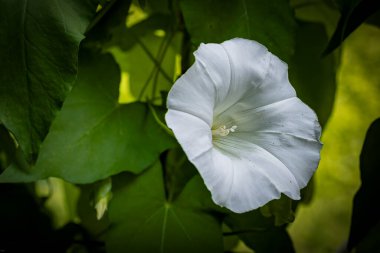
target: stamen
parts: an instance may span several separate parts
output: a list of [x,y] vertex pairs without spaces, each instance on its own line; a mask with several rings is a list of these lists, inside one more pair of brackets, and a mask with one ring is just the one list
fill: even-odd
[[238,128],[237,127],[236,125],[231,126],[233,127],[228,128],[227,129],[225,125],[222,126],[214,130],[212,130],[212,134],[213,136],[217,135],[222,136],[226,136],[231,132],[236,132],[234,131]]

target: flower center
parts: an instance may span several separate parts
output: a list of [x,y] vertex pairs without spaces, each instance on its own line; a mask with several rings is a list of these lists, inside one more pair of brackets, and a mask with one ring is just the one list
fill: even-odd
[[224,125],[216,129],[212,130],[212,135],[215,136],[217,135],[222,136],[226,136],[231,132],[236,132],[234,131],[238,128],[237,127],[236,125],[231,126],[233,127],[228,128]]

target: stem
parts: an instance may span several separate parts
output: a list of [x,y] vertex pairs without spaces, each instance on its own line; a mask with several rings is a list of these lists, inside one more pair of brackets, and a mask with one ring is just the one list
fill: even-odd
[[161,68],[161,63],[158,61],[157,60],[149,50],[145,44],[136,36],[135,37],[135,38],[137,42],[142,48],[149,58],[150,58],[161,73],[169,82],[172,82],[172,78]]
[[[160,50],[161,55],[157,57],[159,57],[158,61],[159,61],[161,65],[162,63],[165,58],[166,53],[168,49],[173,37],[174,37],[174,33],[169,32],[168,36],[167,37],[166,43],[164,43],[163,44],[163,48],[161,49]],[[155,95],[157,86],[157,84],[159,73],[158,68],[155,73],[153,82],[152,93],[151,98],[153,99]],[[172,80],[168,81],[171,83],[172,83]],[[164,41],[165,42],[165,38]]]
[[[150,81],[153,77],[155,73],[157,66],[157,64],[155,64],[155,65],[150,73],[148,78],[144,84],[143,88],[142,89],[139,94],[138,99],[138,100],[142,100],[141,99],[145,91],[148,86]],[[136,37],[137,40],[147,54],[149,56],[154,58],[150,58],[150,59],[154,59],[154,63],[156,60],[148,49],[140,40]],[[159,48],[160,48],[162,48],[164,41],[162,41]],[[159,56],[160,49],[159,50],[157,57]]]
[[149,102],[148,105],[148,106],[155,120],[159,125],[162,129],[170,135],[174,137],[174,135],[172,131],[166,126],[167,125],[163,123],[158,116],[155,109],[154,108]]

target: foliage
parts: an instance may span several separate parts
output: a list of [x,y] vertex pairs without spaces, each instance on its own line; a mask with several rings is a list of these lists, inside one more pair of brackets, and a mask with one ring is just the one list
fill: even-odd
[[[18,251],[28,242],[29,249],[50,252],[223,252],[223,241],[234,235],[256,252],[294,252],[292,240],[287,231],[287,224],[295,220],[298,203],[284,197],[256,210],[243,214],[235,214],[214,204],[201,178],[163,123],[166,95],[174,81],[187,70],[193,59],[192,52],[202,43],[219,42],[236,37],[251,39],[260,42],[289,65],[289,77],[299,97],[316,112],[323,126],[327,124],[333,108],[336,88],[336,71],[339,65],[339,55],[330,53],[342,44],[344,39],[379,9],[376,1],[338,1],[337,6],[326,0],[313,3],[281,0],[260,1],[166,0],[85,0],[53,1],[1,0],[0,41],[0,173],[0,219],[0,251]],[[379,222],[376,199],[376,180],[380,179],[376,154],[378,147],[378,120],[369,130],[361,157],[362,186],[355,199],[348,249],[356,248],[358,253],[378,249]],[[77,202],[77,218],[59,228],[55,228],[45,202],[52,193],[49,184],[46,197],[34,189],[40,180],[55,176],[79,187],[80,198],[68,195],[67,205]],[[329,10],[334,19],[339,20],[336,27],[324,20],[320,7]],[[303,5],[312,6],[302,13]]]

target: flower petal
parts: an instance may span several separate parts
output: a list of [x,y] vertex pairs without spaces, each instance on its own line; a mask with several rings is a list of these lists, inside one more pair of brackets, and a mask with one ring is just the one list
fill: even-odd
[[[280,198],[281,192],[294,199],[300,199],[299,187],[293,175],[285,165],[265,150],[253,144],[239,140],[234,141],[230,139],[230,142],[218,143],[217,147],[198,157],[192,161],[198,169],[207,187],[210,191],[214,202],[231,210],[238,213],[246,212],[257,208],[265,204],[271,200]],[[224,142],[228,139],[222,139]],[[231,149],[233,145],[235,150]]]
[[211,131],[209,126],[206,122],[199,118],[191,114],[184,112],[171,109],[167,113],[165,117],[167,124],[173,131],[178,141],[184,150],[190,161],[203,154],[210,150],[212,147],[212,140]]
[[247,107],[254,108],[280,101],[295,96],[296,94],[294,89],[289,82],[288,77],[288,71],[287,64],[283,62],[277,57],[272,54],[262,45],[254,41],[236,38],[232,40],[227,41],[222,44],[228,55],[231,67],[231,82],[228,96],[222,105],[217,104],[215,112],[218,115],[224,111],[231,107],[241,107],[242,110]]
[[173,86],[168,95],[167,102],[167,106],[169,110],[173,109],[178,111],[182,111],[193,115],[202,119],[211,127],[213,118],[213,111],[215,102],[216,90],[213,84],[213,81],[203,65],[199,62],[195,62],[188,70],[185,74],[180,77]]
[[236,138],[256,144],[268,151],[281,161],[293,174],[301,188],[305,187],[318,165],[320,157],[319,153],[322,146],[320,142],[321,128],[318,122],[316,114],[306,105],[296,97],[288,99],[265,106],[237,113],[234,108],[218,118],[226,124],[232,124],[228,122],[231,122],[239,128],[228,138]]
[[321,133],[321,128],[318,122],[316,114],[306,105],[302,101],[296,97],[294,97],[257,108],[247,108],[245,111],[237,110],[235,106],[224,113],[218,116],[218,120],[224,125],[237,125],[237,130],[235,134],[244,133],[251,133],[252,137],[257,132],[265,131],[266,132],[271,132],[284,133],[297,136],[301,138],[313,140],[319,140]]
[[299,186],[301,188],[305,187],[318,166],[320,158],[320,150],[322,145],[319,141],[301,138],[300,137],[284,133],[266,132],[257,132],[253,135],[239,135],[240,138],[244,138],[246,140],[250,140],[270,153],[281,161],[292,173],[296,179]]

